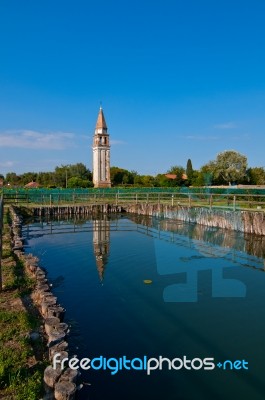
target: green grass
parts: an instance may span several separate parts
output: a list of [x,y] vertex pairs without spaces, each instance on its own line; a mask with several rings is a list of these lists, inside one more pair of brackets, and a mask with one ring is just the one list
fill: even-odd
[[[37,364],[29,368],[29,360],[34,356],[34,350],[28,335],[29,332],[36,328],[39,323],[37,319],[25,311],[19,311],[0,310],[0,387],[6,395],[18,400],[38,399],[42,391],[43,364]],[[35,345],[42,345],[40,342]]]
[[41,391],[42,383],[42,379],[43,371],[37,371],[32,375],[24,374],[20,372],[13,376],[10,382],[10,391],[16,391],[15,400],[36,400],[41,397],[42,389]]
[[38,315],[34,309],[30,312],[23,306],[24,299],[28,305],[28,296],[34,285],[34,280],[28,276],[25,271],[23,262],[13,254],[10,241],[9,218],[8,210],[6,210],[4,217],[4,221],[3,254],[2,263],[4,290],[0,293],[0,398],[11,400],[37,400],[41,397],[42,389],[43,372],[46,363],[42,361],[41,356],[44,352],[44,346],[41,339],[35,342],[31,342],[29,333],[38,330],[41,323],[39,319]]

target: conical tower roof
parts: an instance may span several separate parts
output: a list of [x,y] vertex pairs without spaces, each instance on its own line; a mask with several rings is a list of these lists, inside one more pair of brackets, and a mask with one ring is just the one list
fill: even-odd
[[103,112],[103,110],[101,106],[99,112],[96,125],[96,129],[107,129],[107,126]]

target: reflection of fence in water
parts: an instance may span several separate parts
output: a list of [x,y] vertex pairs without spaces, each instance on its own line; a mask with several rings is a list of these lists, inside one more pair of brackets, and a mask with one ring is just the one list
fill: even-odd
[[[233,240],[228,248],[223,247],[209,241],[199,240],[191,237],[192,234],[187,236],[174,231],[171,226],[169,230],[165,230],[164,221],[160,221],[163,229],[155,229],[149,226],[142,227],[138,226],[138,231],[153,238],[154,238],[156,256],[157,270],[158,274],[170,280],[170,284],[163,289],[163,298],[165,302],[197,302],[199,293],[198,272],[211,272],[211,287],[210,289],[212,297],[221,298],[229,297],[234,298],[242,298],[247,296],[247,286],[239,279],[232,279],[225,276],[224,271],[232,266],[239,267],[246,267],[264,272],[265,267],[264,260],[247,254],[232,247]],[[177,246],[177,252],[172,252],[164,248],[160,243],[161,240]],[[183,278],[184,273],[184,283],[179,283],[178,276]],[[181,231],[183,227],[182,222],[177,223]],[[224,234],[220,229],[220,235]],[[216,237],[214,235],[214,242]]]
[[[254,240],[252,235],[244,235],[233,232],[232,233],[218,228],[208,228],[197,225],[193,225],[191,230],[190,224],[184,224],[180,221],[173,223],[169,221],[163,220],[157,223],[156,228],[139,225],[137,227],[137,231],[153,238],[161,240],[199,252],[203,257],[222,258],[240,266],[248,267],[265,271],[265,262],[264,257],[260,255],[261,251],[260,250],[258,255],[252,253],[248,254],[245,249],[252,250],[254,249],[246,246],[245,236]],[[263,243],[265,250],[265,239]]]
[[230,258],[237,257],[241,264],[249,266],[250,257],[247,254],[254,256],[252,261],[255,268],[264,268],[265,248],[265,237],[257,236],[230,231],[217,228],[211,228],[196,224],[188,224],[181,221],[163,220],[156,219],[144,216],[132,216],[129,221],[127,218],[118,218],[105,215],[101,217],[103,218],[86,220],[77,218],[71,219],[66,217],[65,219],[59,218],[55,221],[51,219],[39,222],[37,226],[29,225],[24,225],[24,232],[27,238],[52,234],[68,234],[82,232],[94,232],[101,229],[101,224],[95,225],[93,221],[109,220],[109,224],[107,229],[110,231],[137,231],[152,237],[174,243],[177,245],[190,248],[195,248],[206,257],[228,257],[227,252]]
[[[102,230],[102,224],[99,223],[103,221],[107,221],[110,223],[104,226],[110,231],[135,231],[136,229],[133,225],[125,221],[117,222],[121,220],[112,221],[106,217],[107,218],[97,219],[92,219],[88,221],[84,222],[83,220],[78,223],[74,220],[64,220],[63,222],[58,219],[56,222],[50,219],[47,221],[42,221],[38,223],[31,224],[25,225],[23,230],[26,237],[28,239],[38,236],[39,237],[47,235],[69,234],[78,233],[93,232]],[[97,222],[97,224],[94,223]]]
[[[110,242],[111,231],[134,231],[154,239],[157,271],[160,276],[172,277],[170,285],[165,286],[163,293],[164,302],[194,302],[198,300],[198,273],[210,270],[212,278],[212,297],[246,297],[246,285],[238,279],[232,279],[224,278],[224,269],[233,265],[243,267],[264,270],[264,260],[254,256],[250,256],[244,252],[244,235],[229,232],[219,229],[186,224],[180,221],[170,221],[144,217],[134,216],[132,220],[125,218],[112,219],[105,215],[99,219],[91,218],[90,220],[77,223],[73,220],[70,226],[68,221],[42,221],[37,226],[29,225],[24,227],[24,233],[29,238],[68,233],[89,232],[93,233],[93,245],[100,282],[102,282],[110,251],[111,241]],[[158,243],[162,241],[177,246],[177,253],[168,251],[165,257],[165,248]],[[185,274],[185,283],[174,283],[175,274]],[[214,260],[209,263],[210,259]]]

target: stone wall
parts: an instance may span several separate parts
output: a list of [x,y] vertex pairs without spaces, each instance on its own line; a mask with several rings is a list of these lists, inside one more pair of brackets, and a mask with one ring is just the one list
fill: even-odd
[[89,204],[91,205],[73,206],[41,206],[32,208],[32,214],[35,216],[56,216],[71,215],[95,215],[103,213],[120,213],[125,211],[123,207],[115,205],[107,204]]
[[211,227],[217,227],[236,231],[261,235],[265,235],[265,213],[261,211],[235,211],[222,209],[201,207],[173,206],[159,204],[140,203],[136,204],[118,205],[108,204],[93,204],[81,206],[44,206],[33,208],[33,214],[38,216],[83,215],[96,215],[102,213],[117,213],[126,212],[132,214],[152,216],[174,220],[180,220],[189,223],[195,223]]
[[189,223],[195,223],[211,227],[215,227],[260,235],[265,235],[265,216],[264,212],[250,211],[238,211],[201,207],[195,207],[173,206],[158,204],[139,203],[130,205],[124,207],[126,212],[141,215],[146,215],[175,220],[180,220]]

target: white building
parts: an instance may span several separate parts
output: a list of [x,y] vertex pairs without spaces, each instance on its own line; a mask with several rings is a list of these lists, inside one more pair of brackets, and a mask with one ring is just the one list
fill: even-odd
[[111,187],[110,172],[110,152],[109,135],[107,132],[107,127],[103,112],[102,107],[100,107],[94,135],[93,146],[93,179],[94,187],[98,188],[102,188]]

